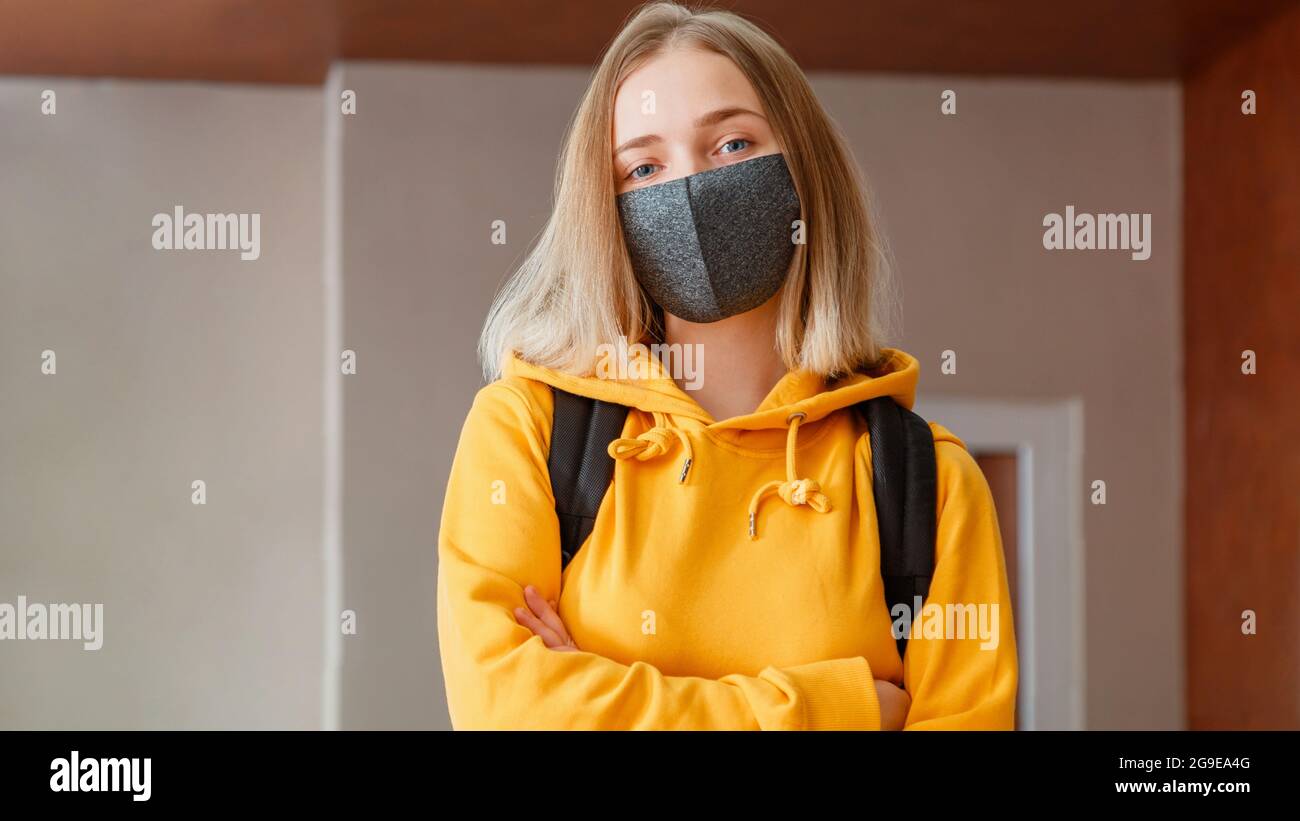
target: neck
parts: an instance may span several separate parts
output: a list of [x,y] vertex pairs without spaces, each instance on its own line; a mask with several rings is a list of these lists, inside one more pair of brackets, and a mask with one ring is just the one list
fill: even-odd
[[664,317],[665,342],[671,345],[699,345],[704,354],[702,377],[687,385],[681,377],[675,381],[716,421],[753,412],[787,371],[775,345],[779,297],[774,297],[758,308],[717,322],[704,324],[693,323],[666,313]]

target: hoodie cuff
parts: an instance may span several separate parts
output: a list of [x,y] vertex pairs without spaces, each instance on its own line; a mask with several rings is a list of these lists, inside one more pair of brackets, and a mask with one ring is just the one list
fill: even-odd
[[854,657],[822,661],[786,668],[782,672],[801,695],[804,709],[803,730],[881,730],[880,707],[871,668],[864,657]]

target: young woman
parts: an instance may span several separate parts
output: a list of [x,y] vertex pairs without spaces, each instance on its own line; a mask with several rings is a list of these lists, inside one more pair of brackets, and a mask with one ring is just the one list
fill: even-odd
[[[554,213],[532,252],[495,300],[480,347],[488,379],[467,416],[448,485],[439,540],[438,633],[450,713],[456,728],[900,729],[1014,727],[1017,663],[1004,559],[989,486],[959,439],[932,423],[938,473],[936,562],[925,608],[993,608],[984,637],[917,628],[900,660],[883,591],[868,436],[854,404],[885,395],[910,408],[919,374],[916,359],[879,344],[886,269],[855,162],[797,66],[770,36],[736,15],[654,2],[634,15],[606,51],[572,124],[559,166]],[[616,469],[589,538],[562,572],[559,526],[547,466],[556,390],[630,407],[621,437],[608,445]],[[674,352],[695,352],[696,375],[634,345],[629,367],[601,367],[623,340],[662,344]]]

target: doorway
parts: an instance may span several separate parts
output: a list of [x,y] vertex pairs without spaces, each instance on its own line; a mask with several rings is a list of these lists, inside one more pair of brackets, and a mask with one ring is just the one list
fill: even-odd
[[944,425],[962,440],[985,474],[997,508],[1012,596],[1020,671],[1016,729],[1083,729],[1085,680],[1082,504],[1083,400],[1025,401],[935,397],[917,401],[914,409],[926,419]]

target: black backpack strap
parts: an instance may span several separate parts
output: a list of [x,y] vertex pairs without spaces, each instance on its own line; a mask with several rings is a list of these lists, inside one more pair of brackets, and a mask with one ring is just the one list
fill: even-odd
[[607,451],[609,443],[621,435],[628,410],[625,406],[576,395],[553,387],[554,405],[548,467],[560,527],[562,572],[591,533],[595,518],[613,475],[614,461]]
[[[895,605],[904,604],[912,611],[912,623],[920,619],[919,609],[915,609],[915,597],[926,597],[933,573],[936,530],[937,469],[933,436],[925,420],[887,396],[865,401],[860,406],[866,420],[872,453],[873,493],[878,520],[882,577],[891,620]],[[900,658],[905,655],[907,638],[896,637]]]

